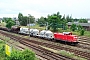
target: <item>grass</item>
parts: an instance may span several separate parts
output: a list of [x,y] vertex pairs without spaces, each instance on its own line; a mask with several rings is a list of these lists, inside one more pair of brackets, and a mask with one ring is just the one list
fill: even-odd
[[85,31],[85,34],[83,35],[90,37],[90,31]]
[[0,38],[6,41],[10,40],[10,38],[2,35],[0,35]]
[[1,53],[2,52],[1,48],[4,46],[5,42],[1,40],[0,39],[0,60],[4,60],[5,58],[4,54]]
[[[45,30],[45,26],[43,27],[39,27],[39,25],[37,24],[34,26],[30,26],[30,28],[42,30]],[[20,26],[23,27],[29,28],[29,26]]]
[[87,60],[87,59],[79,57],[80,56],[77,56],[73,53],[63,50],[62,50],[60,51],[59,52],[59,53],[65,56],[72,58],[79,60]]
[[42,46],[41,47],[51,51],[55,53],[61,54],[61,55],[65,56],[76,59],[77,60],[88,60],[79,56],[77,56],[73,53],[63,50],[58,51],[53,49]]
[[[85,31],[83,36],[85,36],[90,37],[90,31]],[[80,36],[80,32],[76,31],[74,31],[73,34]]]
[[[2,40],[0,40],[0,60],[5,60],[7,57],[5,53],[5,50],[2,50],[3,45],[4,46],[5,46],[5,42],[9,40],[10,41],[12,42],[12,40],[10,40],[10,38],[0,35],[0,38],[4,39],[4,41]],[[14,50],[18,50],[15,48],[16,47],[11,44],[12,48],[12,50],[16,49]],[[39,58],[35,57],[35,60],[39,60]],[[14,42],[14,44],[17,44],[17,42]],[[18,51],[20,51],[19,49]],[[4,47],[4,48],[5,48],[6,47]]]

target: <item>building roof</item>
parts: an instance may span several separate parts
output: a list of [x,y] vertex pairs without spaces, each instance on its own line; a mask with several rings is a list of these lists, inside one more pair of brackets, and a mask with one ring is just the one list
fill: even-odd
[[0,18],[1,21],[3,19],[1,18]]
[[86,19],[89,21],[90,21],[90,19]]
[[85,26],[90,26],[90,23],[74,23],[70,22],[66,24],[70,25],[74,24],[78,25]]

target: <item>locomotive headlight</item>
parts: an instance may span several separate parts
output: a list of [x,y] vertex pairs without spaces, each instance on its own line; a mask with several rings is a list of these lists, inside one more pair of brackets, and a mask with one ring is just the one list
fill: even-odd
[[73,38],[78,38],[76,36]]

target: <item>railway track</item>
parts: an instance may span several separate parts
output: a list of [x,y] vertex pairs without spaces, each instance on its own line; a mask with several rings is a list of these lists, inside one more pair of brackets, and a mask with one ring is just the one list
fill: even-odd
[[84,48],[90,50],[90,46],[89,48],[90,44],[90,38],[89,37],[81,36],[83,37],[79,37],[78,41],[80,42],[80,45],[77,46],[81,47],[81,45],[83,49]]
[[[43,46],[57,50],[64,50],[75,53],[75,55],[79,55],[84,58],[89,59],[90,59],[90,53],[85,52],[77,50],[64,47],[51,44],[47,43],[43,43],[32,40],[33,41],[29,40],[29,42],[36,43],[39,45]],[[27,41],[28,41],[28,40],[27,39]]]
[[[74,52],[76,56],[77,55],[81,55],[80,56],[89,60],[90,58],[90,53],[88,53],[80,51],[77,50],[64,47],[53,45],[46,43],[39,42],[34,40],[29,40],[25,38],[18,37],[13,35],[9,36],[10,34],[5,33],[5,35],[9,35],[7,36],[14,40],[21,42],[21,40],[27,41],[32,43],[37,44],[43,46],[47,46],[45,47],[51,48],[57,50],[65,50],[70,52]],[[18,40],[16,40],[17,37]],[[12,36],[13,36],[13,37],[12,38]]]
[[[57,54],[48,50],[45,49],[37,45],[37,43],[33,43],[28,41],[34,41],[32,40],[28,40],[27,42],[27,39],[16,36],[9,34],[8,34],[4,32],[1,32],[0,30],[0,34],[1,33],[11,38],[12,39],[17,41],[35,50],[36,52],[37,50],[36,54],[43,57],[44,58],[48,60],[54,60],[52,59],[57,60],[76,60],[68,57],[62,56],[64,55]],[[38,53],[37,54],[37,52],[38,52]]]
[[[15,42],[9,42],[8,40],[7,44],[11,45],[15,45],[13,47],[22,51],[23,50],[26,48],[16,44],[12,44]],[[40,60],[49,60],[43,56],[42,56],[38,54],[35,55],[38,56]],[[0,38],[1,40],[6,41],[2,38]],[[21,43],[22,43],[22,42],[21,41]],[[25,44],[24,43],[24,45],[25,45]],[[35,50],[34,49],[34,51],[35,51]]]
[[[78,42],[80,42],[76,47],[84,49],[86,49],[90,50],[90,46],[89,48],[90,44],[90,43],[86,42],[81,42],[84,40],[80,41]],[[43,40],[47,40],[48,41],[47,39],[43,39]],[[56,41],[51,41],[54,42],[56,43]],[[89,37],[88,38],[89,40]],[[85,37],[85,39],[86,39],[86,38]]]
[[90,44],[90,37],[80,36],[79,39],[79,41],[85,42],[89,42]]

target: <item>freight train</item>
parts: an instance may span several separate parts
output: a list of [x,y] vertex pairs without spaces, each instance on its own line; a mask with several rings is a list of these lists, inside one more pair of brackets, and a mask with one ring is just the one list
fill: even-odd
[[10,29],[9,29],[5,27],[1,27],[0,30],[3,30],[16,33],[20,34],[29,35],[30,33],[30,36],[41,38],[55,41],[62,41],[67,42],[74,45],[78,44],[78,39],[77,35],[72,35],[72,33],[70,32],[56,33],[54,33],[49,30],[44,30],[40,31],[37,29],[32,29],[20,27],[11,26],[13,27]]

